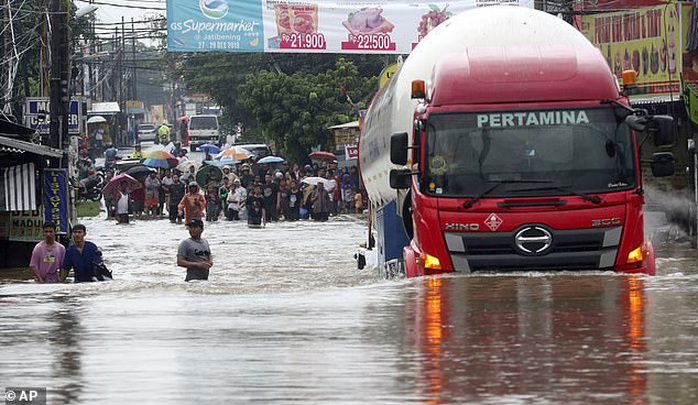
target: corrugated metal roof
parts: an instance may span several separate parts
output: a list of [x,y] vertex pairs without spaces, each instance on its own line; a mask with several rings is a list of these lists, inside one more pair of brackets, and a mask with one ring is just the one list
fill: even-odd
[[0,136],[0,147],[4,147],[11,150],[14,149],[25,152],[32,153],[43,156],[47,156],[57,158],[63,156],[63,151],[46,146],[10,138],[4,136]]

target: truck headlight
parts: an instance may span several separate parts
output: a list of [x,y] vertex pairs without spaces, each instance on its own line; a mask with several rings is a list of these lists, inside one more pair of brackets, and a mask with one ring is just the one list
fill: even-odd
[[628,255],[626,263],[634,263],[643,261],[646,258],[647,254],[646,249],[645,251],[644,246],[641,246],[631,251]]
[[419,259],[421,263],[423,263],[424,269],[441,270],[442,268],[439,259],[436,257],[424,252],[423,251],[420,255]]

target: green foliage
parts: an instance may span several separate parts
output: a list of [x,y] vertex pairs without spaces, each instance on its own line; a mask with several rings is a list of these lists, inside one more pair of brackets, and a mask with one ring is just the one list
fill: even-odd
[[100,202],[90,201],[81,201],[76,203],[76,211],[78,217],[95,217],[99,215],[100,211]]
[[282,155],[292,161],[301,161],[310,151],[311,147],[319,145],[325,150],[333,150],[333,134],[328,128],[334,125],[351,121],[356,119],[354,109],[347,101],[341,90],[341,83],[347,90],[348,94],[355,103],[365,107],[376,87],[377,77],[360,77],[357,66],[343,58],[338,58],[334,68],[318,74],[297,72],[291,75],[263,70],[255,74],[249,74],[237,89],[238,97],[238,104],[248,110],[257,124],[263,139],[268,142],[273,142]]
[[[245,142],[274,141],[281,153],[290,154],[283,157],[303,156],[310,147],[319,144],[329,146],[333,134],[327,127],[356,119],[352,108],[341,93],[339,83],[343,82],[354,102],[361,107],[366,107],[377,87],[377,76],[386,65],[394,62],[395,56],[373,55],[346,55],[341,58],[333,54],[215,53],[177,54],[178,63],[173,75],[183,79],[188,93],[204,92],[209,94],[224,110],[220,121],[223,128],[231,132],[236,123],[241,123],[244,129],[243,138]],[[301,117],[310,117],[307,121]]]

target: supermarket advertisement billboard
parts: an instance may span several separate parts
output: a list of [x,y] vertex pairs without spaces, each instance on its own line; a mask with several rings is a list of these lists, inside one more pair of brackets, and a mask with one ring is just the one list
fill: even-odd
[[432,0],[333,0],[299,1],[277,0],[167,0],[168,42],[168,52],[254,52],[408,54],[429,31],[450,17],[471,8],[498,5],[518,6],[534,8],[534,0],[457,0],[439,3]]

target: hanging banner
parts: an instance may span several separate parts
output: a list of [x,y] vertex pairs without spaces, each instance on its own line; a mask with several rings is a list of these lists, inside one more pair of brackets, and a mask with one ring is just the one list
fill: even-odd
[[68,193],[67,174],[65,169],[44,169],[44,201],[45,213],[44,217],[46,221],[50,221],[56,224],[57,227],[56,232],[60,234],[67,234],[69,225],[68,220]]
[[533,8],[535,0],[457,0],[449,2],[436,2],[432,0],[419,0],[392,2],[376,0],[327,0],[305,1],[279,0],[253,0],[234,2],[227,0],[167,0],[168,42],[168,52],[205,52],[212,51],[235,52],[280,52],[315,53],[408,54],[429,31],[453,15],[471,8],[503,4]]
[[582,33],[601,50],[615,75],[620,79],[624,70],[632,69],[636,71],[638,88],[634,90],[631,98],[644,98],[650,96],[669,96],[678,98],[681,92],[680,79],[680,70],[682,66],[682,31],[680,3],[668,3],[661,6],[636,9],[619,12],[602,13],[582,16]]

